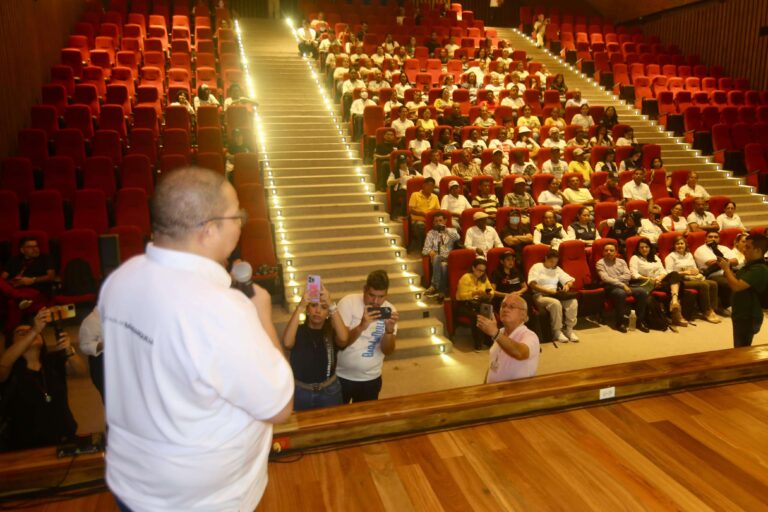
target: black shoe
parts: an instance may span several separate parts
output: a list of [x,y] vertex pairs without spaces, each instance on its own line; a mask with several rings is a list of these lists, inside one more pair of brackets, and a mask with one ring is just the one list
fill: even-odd
[[615,329],[616,330],[622,333],[627,333],[627,329],[625,325],[624,324],[620,324],[616,326]]
[[650,330],[644,322],[638,322],[636,326],[638,330],[645,333],[649,333]]

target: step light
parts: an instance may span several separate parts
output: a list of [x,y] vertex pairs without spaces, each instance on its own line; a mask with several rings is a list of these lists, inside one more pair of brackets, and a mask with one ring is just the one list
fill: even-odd
[[440,344],[442,345],[439,345],[439,352],[442,354],[444,354],[446,350],[446,348],[444,344]]
[[288,259],[287,261],[286,259],[286,264],[288,267],[292,267],[293,265],[293,264],[292,260]]
[[430,334],[434,335],[435,333],[436,335],[436,326],[435,328],[434,326],[430,328]]
[[397,258],[400,258],[401,257],[401,253],[400,251],[396,251],[395,254]]
[[390,229],[387,227],[384,228],[384,233],[387,234],[390,232]]
[[395,244],[396,246],[396,239],[392,238],[394,239],[390,239],[390,244],[394,246]]
[[414,284],[414,280],[413,278],[409,278],[408,281],[410,285],[413,285]]
[[416,293],[415,295],[415,299],[418,300],[420,300],[422,295],[421,293]]
[[407,269],[407,264],[401,264],[401,270],[406,271]]

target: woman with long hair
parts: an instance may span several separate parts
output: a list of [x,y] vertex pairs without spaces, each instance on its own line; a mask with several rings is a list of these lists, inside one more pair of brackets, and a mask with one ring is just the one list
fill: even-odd
[[[344,348],[349,341],[348,330],[326,288],[321,286],[319,297],[311,298],[308,290],[306,290],[288,322],[282,337],[283,347],[290,352],[289,357],[295,380],[294,409],[297,411],[343,404],[340,382],[336,378],[336,357],[338,350]],[[299,324],[301,313],[305,314],[305,321]]]
[[477,317],[481,310],[481,303],[491,304],[495,291],[495,287],[486,274],[487,266],[486,260],[482,258],[476,258],[471,265],[471,269],[462,276],[459,281],[456,294],[458,314],[469,316],[471,320],[471,327],[475,351],[479,351],[484,346],[490,346],[490,338],[477,327]]
[[646,238],[641,238],[637,245],[635,253],[630,259],[629,267],[633,280],[650,282],[653,289],[666,291],[671,294],[669,310],[673,323],[679,326],[687,326],[688,322],[682,317],[679,297],[682,286],[683,278],[677,271],[667,271],[661,261],[656,255],[650,240]]
[[685,237],[681,235],[676,237],[673,244],[674,250],[665,259],[665,265],[667,270],[676,272],[683,277],[686,287],[697,290],[697,294],[699,309],[706,321],[713,323],[721,323],[720,319],[715,312],[718,306],[718,288],[716,282],[705,278],[699,270],[695,262],[693,255],[689,250]]

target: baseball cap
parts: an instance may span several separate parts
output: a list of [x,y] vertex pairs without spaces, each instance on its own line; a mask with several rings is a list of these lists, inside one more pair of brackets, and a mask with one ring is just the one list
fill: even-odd
[[455,186],[459,186],[459,183],[456,181],[450,181],[448,185],[448,188],[449,190]]
[[489,217],[489,215],[483,212],[475,212],[473,216],[473,220],[485,219]]
[[518,129],[518,133],[520,134],[525,133],[531,133],[531,130],[527,126],[523,126]]
[[517,177],[514,181],[514,184],[522,183],[526,183],[526,181],[525,179],[521,177]]

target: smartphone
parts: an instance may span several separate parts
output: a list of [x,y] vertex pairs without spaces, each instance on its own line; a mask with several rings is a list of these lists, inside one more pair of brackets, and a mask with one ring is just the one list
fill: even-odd
[[724,258],[723,254],[720,250],[717,243],[710,243],[709,246],[713,253],[717,258]]
[[369,307],[368,310],[369,312],[376,311],[380,311],[381,315],[380,315],[379,319],[391,319],[391,317],[392,311],[390,307]]
[[480,306],[480,313],[481,315],[493,320],[495,318],[492,304],[486,303],[482,303]]
[[68,319],[76,317],[76,311],[75,304],[64,304],[66,305],[54,306],[50,308],[51,313],[51,317],[52,321],[59,321]]
[[320,303],[321,285],[321,277],[318,275],[309,275],[307,278],[307,289],[309,298],[309,302],[314,303]]
[[77,436],[74,442],[59,446],[56,452],[58,458],[72,457],[73,456],[92,453],[96,453],[104,450],[105,446],[103,433],[94,433],[82,436]]

